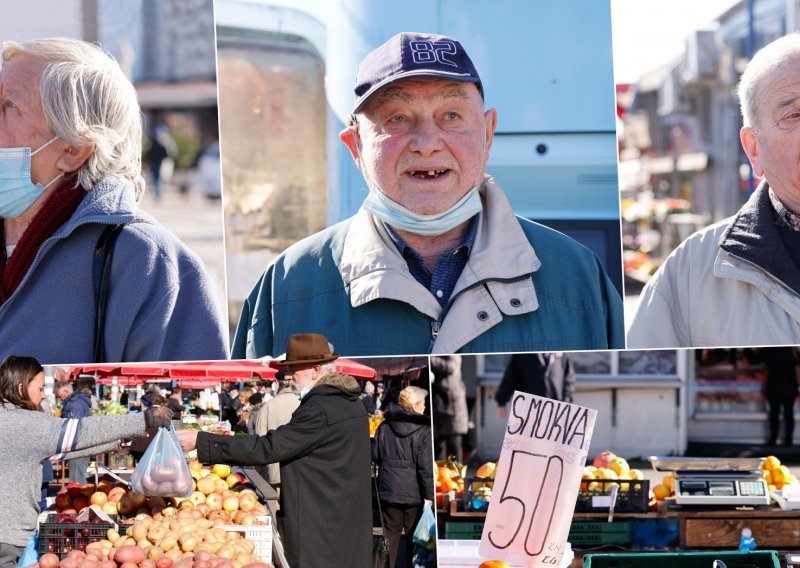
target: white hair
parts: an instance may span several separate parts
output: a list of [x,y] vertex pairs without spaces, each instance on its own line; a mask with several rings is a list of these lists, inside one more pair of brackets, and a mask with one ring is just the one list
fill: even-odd
[[738,85],[738,94],[744,126],[756,126],[757,120],[756,99],[758,92],[758,85],[769,75],[790,60],[800,57],[800,33],[792,32],[768,44],[758,51],[747,65]]
[[44,60],[48,63],[43,72],[40,89],[43,108],[50,127],[58,138],[68,144],[80,147],[94,145],[94,150],[78,172],[78,183],[84,190],[89,190],[106,177],[115,176],[129,181],[133,185],[137,200],[144,196],[145,184],[141,169],[142,147],[142,117],[135,90],[115,60],[96,45],[72,38],[50,38],[20,42],[3,41],[3,63],[21,54],[27,54]]
[[321,368],[323,376],[331,373],[335,373],[336,371],[336,367],[335,362],[328,362],[321,365]]

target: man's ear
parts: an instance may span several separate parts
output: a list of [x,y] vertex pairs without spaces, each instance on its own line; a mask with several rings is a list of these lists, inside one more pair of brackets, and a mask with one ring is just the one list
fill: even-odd
[[485,123],[486,154],[485,158],[488,162],[488,159],[493,141],[493,137],[497,126],[497,111],[494,109],[490,109],[484,113]]
[[56,164],[57,167],[66,174],[74,172],[80,169],[85,163],[94,151],[95,145],[80,146],[72,145],[67,145],[60,154]]
[[339,135],[340,140],[347,146],[358,168],[361,169],[358,145],[360,142],[356,125],[350,125],[341,131]]
[[755,130],[752,126],[746,126],[741,128],[740,133],[740,140],[743,148],[750,162],[754,175],[761,178],[764,174],[763,164],[761,164],[757,137]]

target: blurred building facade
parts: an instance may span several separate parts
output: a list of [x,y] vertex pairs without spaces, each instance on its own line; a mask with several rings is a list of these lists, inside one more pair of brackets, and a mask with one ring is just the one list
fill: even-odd
[[[742,125],[736,89],[740,75],[754,52],[779,37],[797,29],[797,0],[741,0],[718,17],[716,30],[696,30],[686,39],[684,54],[670,63],[643,75],[635,86],[632,102],[624,112],[620,156],[621,187],[623,202],[623,244],[626,251],[626,284],[646,281],[663,259],[683,240],[696,230],[734,214],[747,199],[760,180],[753,179],[749,163],[739,141],[739,131]],[[636,291],[636,286],[629,286],[627,291]]]

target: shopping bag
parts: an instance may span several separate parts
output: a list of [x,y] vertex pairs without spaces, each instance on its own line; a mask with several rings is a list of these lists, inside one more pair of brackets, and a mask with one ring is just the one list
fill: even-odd
[[431,506],[426,501],[421,517],[413,534],[413,539],[414,543],[426,548],[431,549],[435,548],[436,538],[436,520]]
[[28,540],[26,546],[18,560],[17,565],[19,567],[24,567],[31,566],[38,563],[39,557],[37,549],[38,547],[38,529]]
[[159,428],[131,477],[131,487],[134,492],[147,496],[178,497],[188,496],[192,491],[192,478],[175,432],[174,428],[171,424],[169,429]]
[[389,545],[387,539],[382,535],[373,535],[373,555],[372,568],[388,568],[390,565],[389,550]]

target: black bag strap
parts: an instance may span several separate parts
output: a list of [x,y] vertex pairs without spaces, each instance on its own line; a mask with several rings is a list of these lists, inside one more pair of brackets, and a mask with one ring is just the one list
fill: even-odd
[[116,241],[126,223],[106,226],[97,241],[93,261],[93,271],[95,316],[93,357],[95,363],[105,362],[104,345],[104,334],[107,304],[110,286],[110,273]]
[[380,499],[380,495],[378,490],[377,481],[377,471],[378,467],[376,463],[372,463],[372,479],[375,490],[376,498],[378,505],[380,521],[381,523],[382,535],[385,539],[385,530],[382,513],[382,509]]

